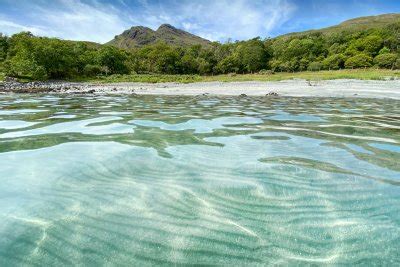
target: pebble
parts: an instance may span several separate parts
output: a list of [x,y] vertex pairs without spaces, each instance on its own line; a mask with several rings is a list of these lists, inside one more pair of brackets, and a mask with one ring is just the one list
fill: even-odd
[[72,83],[52,81],[41,82],[37,81],[33,82],[23,83],[18,82],[15,78],[6,77],[4,82],[0,82],[0,92],[7,92],[24,93],[47,92],[81,92],[94,93],[95,91],[94,89],[90,89],[92,85]]

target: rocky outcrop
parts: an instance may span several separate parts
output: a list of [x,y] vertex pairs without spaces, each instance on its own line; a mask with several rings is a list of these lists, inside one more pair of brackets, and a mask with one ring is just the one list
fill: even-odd
[[140,47],[146,45],[155,43],[159,41],[162,41],[172,45],[183,46],[199,45],[206,46],[210,45],[211,42],[205,39],[180,29],[178,29],[169,24],[163,24],[155,31],[147,27],[139,26],[135,26],[125,31],[121,34],[116,36],[113,40],[107,43],[107,44],[115,46],[121,48],[125,48]]

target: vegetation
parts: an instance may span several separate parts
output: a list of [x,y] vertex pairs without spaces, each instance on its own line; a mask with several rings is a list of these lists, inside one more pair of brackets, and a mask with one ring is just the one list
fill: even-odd
[[255,81],[278,81],[294,79],[302,79],[312,81],[326,80],[343,79],[377,80],[397,79],[400,78],[400,70],[374,69],[368,69],[342,70],[330,71],[326,70],[317,72],[312,71],[294,72],[279,72],[277,73],[265,72],[253,74],[224,74],[211,76],[189,75],[150,74],[116,75],[103,76],[95,78],[87,78],[79,79],[79,81],[84,81],[105,83],[128,82],[158,83],[165,82],[191,83],[194,82],[209,82],[213,81],[228,82]]
[[206,76],[192,75],[179,75],[157,74],[134,74],[124,75],[117,74],[113,75],[105,76],[101,76],[94,78],[88,78],[78,79],[78,81],[84,81],[95,82],[106,83],[129,82],[154,83],[163,83],[170,82],[185,83],[189,83],[205,81],[207,78]]
[[[312,76],[320,77],[362,78],[366,76],[375,79],[383,78],[379,71],[371,70],[362,72],[349,70],[375,68],[394,70],[400,68],[400,16],[386,14],[380,21],[377,16],[370,20],[363,18],[361,23],[356,20],[344,23],[342,27],[337,26],[321,30],[294,34],[263,40],[259,38],[222,44],[218,43],[211,43],[207,45],[176,45],[161,41],[142,46],[125,49],[110,45],[98,45],[90,43],[66,41],[50,38],[36,37],[26,31],[9,37],[0,34],[0,71],[7,75],[24,79],[42,80],[51,79],[99,79],[103,81],[174,81],[187,82],[218,79],[223,80],[248,79],[281,79],[278,77],[309,77],[309,71],[320,71]],[[161,28],[161,32],[174,30],[167,25]],[[348,71],[333,72],[329,74],[331,70],[339,70],[348,69]],[[295,72],[302,72],[297,75],[286,74]],[[365,23],[371,20],[376,24]],[[237,74],[255,74],[253,75],[236,75]],[[362,25],[357,27],[353,23]]]

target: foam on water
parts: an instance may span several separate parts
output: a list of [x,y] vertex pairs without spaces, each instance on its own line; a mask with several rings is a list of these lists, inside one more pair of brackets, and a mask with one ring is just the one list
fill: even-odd
[[70,265],[150,265],[171,264],[235,265],[351,265],[356,264],[379,265],[397,265],[400,261],[400,152],[400,102],[393,100],[368,100],[277,98],[182,97],[74,96],[49,97],[25,95],[21,96],[0,96],[0,266],[33,265],[45,266]]

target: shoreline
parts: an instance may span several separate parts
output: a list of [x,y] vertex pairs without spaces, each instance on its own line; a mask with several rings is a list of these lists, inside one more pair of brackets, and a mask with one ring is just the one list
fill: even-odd
[[189,96],[204,95],[227,96],[277,96],[300,97],[372,98],[381,98],[400,99],[400,80],[366,80],[344,79],[313,81],[309,81],[301,79],[290,79],[292,80],[273,81],[213,82],[177,83],[141,83],[133,82],[111,83],[67,82],[60,81],[50,82],[33,82],[29,83],[7,82],[0,83],[0,93],[4,94],[11,93],[26,93],[73,94],[116,94],[139,95],[181,95]]

